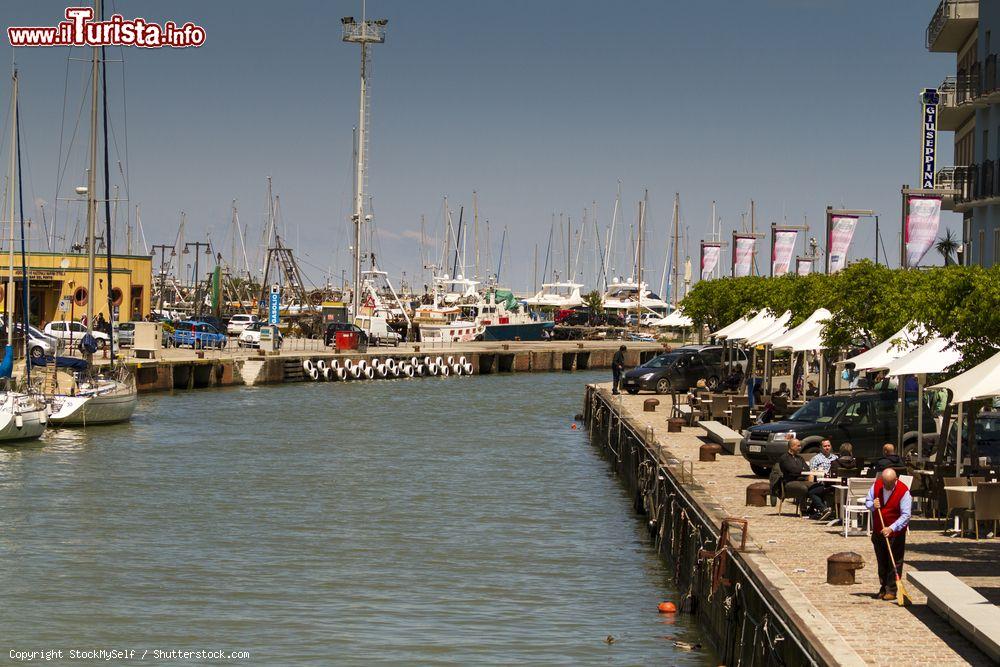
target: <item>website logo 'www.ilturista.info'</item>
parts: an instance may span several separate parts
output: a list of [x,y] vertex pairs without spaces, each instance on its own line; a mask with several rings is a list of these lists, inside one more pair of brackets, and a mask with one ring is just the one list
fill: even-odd
[[114,14],[106,21],[93,21],[94,11],[91,7],[70,7],[65,10],[65,20],[55,26],[23,27],[8,27],[7,31],[10,44],[15,47],[90,46],[135,46],[145,48],[170,47],[174,48],[197,47],[205,43],[206,29],[191,22],[179,26],[173,21],[167,21],[162,25],[146,21],[142,18],[124,19],[122,15]]

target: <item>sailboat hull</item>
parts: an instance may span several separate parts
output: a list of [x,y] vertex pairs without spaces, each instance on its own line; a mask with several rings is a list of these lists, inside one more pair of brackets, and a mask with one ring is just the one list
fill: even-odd
[[484,335],[484,341],[511,341],[515,340],[526,341],[539,341],[544,339],[544,332],[554,326],[552,322],[541,321],[537,322],[494,325],[486,325]]
[[65,399],[59,410],[50,415],[49,420],[53,426],[81,426],[118,423],[128,421],[134,412],[138,401],[137,395],[133,393],[109,394],[80,397],[70,397]]
[[[17,419],[15,415],[5,413],[6,419],[0,430],[0,443],[35,440],[39,438],[45,430],[47,421],[43,410],[30,410],[20,413],[21,419]],[[21,425],[17,426],[19,420]]]

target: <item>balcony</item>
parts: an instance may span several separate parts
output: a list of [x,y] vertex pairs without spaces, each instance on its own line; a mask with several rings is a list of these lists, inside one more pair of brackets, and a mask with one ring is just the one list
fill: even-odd
[[[935,175],[934,187],[939,190],[954,191],[958,189],[956,185],[956,170],[962,170],[966,167],[958,167],[950,166],[939,169]],[[942,208],[946,210],[954,210],[956,197],[955,194],[947,194],[942,196]]]
[[953,198],[953,205],[949,208],[957,212],[963,212],[972,208],[1000,204],[1000,162],[992,160],[986,160],[979,164],[973,164],[963,167],[955,167],[942,169],[935,176],[935,187],[948,187],[947,182],[950,177],[951,187],[956,193]]
[[948,52],[957,53],[977,26],[979,15],[979,0],[942,0],[927,27],[925,40],[926,48],[933,52]]
[[940,97],[937,116],[937,128],[941,131],[957,131],[974,116],[975,107],[972,101],[975,97],[969,94],[967,77],[960,78],[956,76],[946,78],[937,89]]

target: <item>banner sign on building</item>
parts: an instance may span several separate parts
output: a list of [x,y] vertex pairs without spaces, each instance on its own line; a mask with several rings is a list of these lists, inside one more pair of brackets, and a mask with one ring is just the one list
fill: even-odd
[[937,109],[939,102],[939,95],[937,89],[930,88],[922,90],[921,99],[923,112],[922,117],[922,146],[921,189],[933,189],[935,185],[936,138],[937,130]]
[[732,272],[733,277],[742,277],[750,275],[753,261],[756,239],[752,236],[742,236],[736,235],[734,238],[733,261]]
[[781,276],[788,273],[794,253],[795,244],[798,233],[796,230],[775,230],[773,233],[772,244],[772,276]]
[[858,219],[856,216],[835,216],[830,217],[830,235],[827,243],[829,272],[834,273],[846,267],[847,252],[850,246]]
[[796,261],[796,271],[797,275],[802,276],[809,275],[812,271],[813,261],[809,259],[798,258]]
[[941,208],[941,199],[936,197],[908,197],[906,224],[904,233],[906,260],[906,266],[915,268],[935,243],[939,227]]
[[716,268],[719,262],[721,251],[721,244],[717,243],[708,243],[702,242],[701,247],[701,279],[706,280],[711,279]]

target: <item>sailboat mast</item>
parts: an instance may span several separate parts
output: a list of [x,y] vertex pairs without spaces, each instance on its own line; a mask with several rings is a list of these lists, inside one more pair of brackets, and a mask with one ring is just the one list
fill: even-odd
[[6,305],[7,346],[12,347],[13,343],[13,337],[14,287],[14,180],[16,164],[16,136],[17,114],[18,78],[16,70],[12,76],[11,120],[10,151],[10,157],[7,187],[9,195],[9,200],[7,209],[9,213],[9,270],[5,301]]
[[[98,84],[100,46],[94,46],[92,54],[89,160],[87,194],[87,245],[88,257],[87,302],[86,306],[87,328],[88,334],[93,332],[95,268],[95,239],[97,210],[96,187],[97,152],[97,130]],[[95,0],[95,16],[101,16],[101,0]]]
[[[113,366],[116,359],[116,354],[114,344],[113,328],[115,319],[114,306],[114,294],[112,284],[112,222],[110,202],[110,190],[108,130],[107,89],[105,47],[101,46],[103,138],[104,172],[105,243],[106,251],[106,284],[108,315],[109,336],[108,345],[110,359]],[[100,9],[98,14],[103,22],[103,15]]]
[[617,192],[613,212],[612,221],[608,236],[604,263],[606,268],[605,273],[604,290],[606,291],[608,287],[607,271],[612,269],[611,260],[611,255],[613,243],[615,225],[619,209],[621,193],[621,181],[619,178]]
[[675,310],[679,302],[679,193],[675,193],[673,216],[674,229],[673,232],[673,276],[672,280],[673,294],[673,305]]
[[474,279],[479,281],[480,273],[480,263],[479,240],[478,209],[477,192],[473,191],[472,196],[474,223],[474,250],[475,254],[474,261]]

